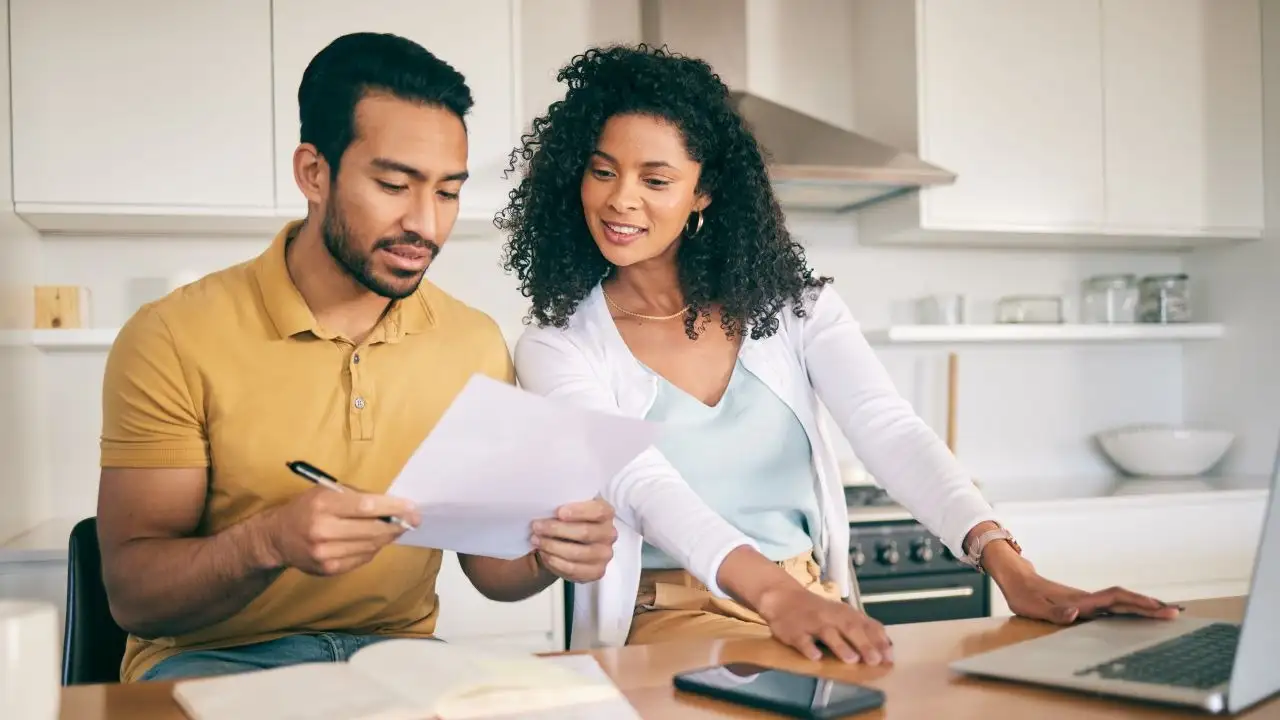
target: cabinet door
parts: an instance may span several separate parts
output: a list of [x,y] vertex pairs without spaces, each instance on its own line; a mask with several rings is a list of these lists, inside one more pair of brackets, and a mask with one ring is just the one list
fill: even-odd
[[277,197],[280,209],[303,213],[306,204],[294,180],[292,157],[299,141],[300,124],[296,93],[305,68],[314,55],[339,36],[356,31],[390,32],[417,42],[461,72],[470,87],[475,104],[467,119],[469,135],[469,168],[471,176],[462,192],[461,211],[463,218],[490,215],[504,202],[509,184],[501,179],[507,158],[517,139],[514,97],[514,0],[473,0],[463,3],[411,2],[407,0],[274,0],[274,74],[275,78]]
[[1096,2],[1066,0],[919,0],[920,155],[958,175],[955,185],[927,190],[923,195],[925,227],[941,229],[1055,231],[1099,227],[1104,219],[1102,98],[1099,8]]
[[191,208],[272,208],[273,198],[270,3],[266,0],[222,0],[205,3],[177,3],[166,0],[114,0],[105,4],[75,0],[10,0],[14,202],[71,205],[181,206]]
[[1108,225],[1119,231],[1259,237],[1263,223],[1262,100],[1260,13],[1258,0],[1102,0],[1106,138],[1106,189]]

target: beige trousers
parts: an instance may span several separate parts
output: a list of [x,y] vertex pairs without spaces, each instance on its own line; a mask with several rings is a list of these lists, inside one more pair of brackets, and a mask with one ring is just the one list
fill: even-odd
[[[641,575],[632,624],[626,644],[646,644],[670,640],[754,637],[771,638],[770,628],[758,614],[733,600],[715,597],[708,589],[685,570],[644,570]],[[809,591],[837,601],[842,600],[834,583],[821,580],[819,565],[810,554],[803,554],[776,563]]]

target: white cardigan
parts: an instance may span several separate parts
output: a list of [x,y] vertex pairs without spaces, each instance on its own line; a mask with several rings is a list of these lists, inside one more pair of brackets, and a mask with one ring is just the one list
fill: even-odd
[[[821,522],[816,530],[815,546],[823,574],[848,598],[854,589],[848,563],[849,525],[843,487],[835,454],[821,432],[818,402],[825,405],[858,456],[885,490],[960,557],[964,536],[979,522],[995,519],[992,509],[945,446],[899,394],[839,295],[828,285],[810,305],[806,318],[796,318],[789,303],[780,314],[778,332],[761,340],[744,339],[740,357],[744,365],[788,405],[800,419],[813,448]],[[645,539],[671,556],[714,593],[725,598],[715,579],[722,560],[736,547],[755,544],[704,503],[656,448],[650,447],[609,481],[605,496],[617,513],[618,542],[602,580],[575,586],[571,644],[574,649],[623,645],[629,632],[641,569],[641,547]],[[636,360],[621,337],[597,285],[563,328],[530,326],[517,342],[514,357],[519,384],[530,391],[586,408],[644,418],[657,394],[657,378]]]

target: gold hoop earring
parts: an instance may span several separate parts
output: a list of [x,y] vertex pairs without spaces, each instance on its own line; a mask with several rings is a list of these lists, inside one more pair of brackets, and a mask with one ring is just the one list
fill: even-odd
[[702,210],[697,210],[697,219],[696,226],[691,233],[688,229],[688,223],[686,223],[686,234],[689,238],[695,236],[702,228],[704,219]]

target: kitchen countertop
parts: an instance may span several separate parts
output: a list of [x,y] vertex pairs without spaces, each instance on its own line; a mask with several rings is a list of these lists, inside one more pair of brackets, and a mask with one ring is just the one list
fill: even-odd
[[54,518],[41,523],[8,539],[0,540],[0,562],[41,562],[66,560],[70,534],[78,519]]
[[[1210,502],[1243,498],[1264,498],[1271,485],[1271,476],[1210,476],[1187,478],[1140,478],[1096,476],[1091,477],[1035,478],[1011,478],[995,480],[979,480],[977,484],[985,497],[996,510],[1025,510],[1054,506],[1104,503],[1109,507],[1128,504],[1149,507],[1154,503]],[[913,519],[909,511],[897,505],[849,508],[850,523],[867,523]]]

